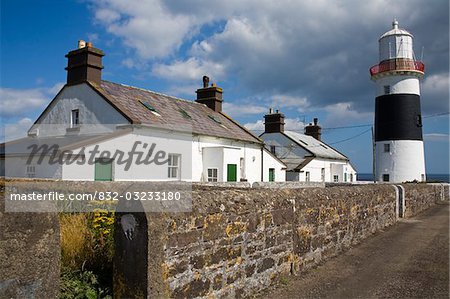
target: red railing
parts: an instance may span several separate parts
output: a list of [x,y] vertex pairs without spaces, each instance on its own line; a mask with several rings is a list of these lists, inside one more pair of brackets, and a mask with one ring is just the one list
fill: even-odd
[[377,74],[389,71],[397,70],[402,71],[417,71],[423,73],[425,68],[424,64],[420,61],[416,61],[408,59],[392,59],[390,60],[384,61],[379,64],[375,65],[370,68],[370,72],[371,76],[377,75]]

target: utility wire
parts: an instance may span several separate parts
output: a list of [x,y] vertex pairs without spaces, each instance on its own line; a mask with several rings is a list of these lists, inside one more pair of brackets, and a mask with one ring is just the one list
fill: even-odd
[[[323,127],[321,131],[330,130],[347,129],[363,127],[370,127],[374,125],[372,124],[361,124],[357,125],[346,126],[330,127]],[[428,118],[441,117],[439,116],[449,115],[450,113],[450,112],[444,112],[442,113],[438,113],[425,116],[422,117],[422,119]],[[257,129],[255,130],[251,130],[249,131],[258,132],[263,132],[266,130],[262,129]],[[302,133],[305,131],[303,130],[288,130],[294,132],[298,132]]]
[[356,138],[370,131],[371,131],[372,128],[370,128],[354,136],[350,137],[349,138],[334,142],[330,143],[329,144],[331,145],[340,143],[351,140],[352,139]]

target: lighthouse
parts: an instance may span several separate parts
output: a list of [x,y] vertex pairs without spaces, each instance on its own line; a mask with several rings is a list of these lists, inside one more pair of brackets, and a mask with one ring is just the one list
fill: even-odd
[[424,150],[422,132],[422,121],[420,103],[420,80],[424,74],[424,64],[416,59],[413,50],[413,35],[400,27],[395,19],[392,24],[392,29],[383,34],[379,40],[379,63],[370,68],[371,79],[376,83],[376,88],[374,132],[375,160],[374,175],[376,181],[399,183],[407,181],[426,181],[425,172]]

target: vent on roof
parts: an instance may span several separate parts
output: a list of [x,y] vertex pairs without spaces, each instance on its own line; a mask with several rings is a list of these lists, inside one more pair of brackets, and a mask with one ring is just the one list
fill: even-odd
[[211,115],[208,115],[208,117],[214,121],[219,124],[222,124],[220,120]]
[[192,117],[184,110],[180,108],[179,107],[179,112],[181,113],[184,118],[188,119],[192,119]]
[[301,140],[299,140],[301,143],[307,146],[308,146],[308,143],[305,142]]
[[323,147],[323,148],[328,149],[325,145],[321,144],[319,145]]

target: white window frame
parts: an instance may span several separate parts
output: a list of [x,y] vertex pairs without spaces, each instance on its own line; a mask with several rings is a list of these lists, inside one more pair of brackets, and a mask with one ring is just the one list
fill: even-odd
[[275,155],[276,155],[276,146],[274,145],[270,145],[270,152]]
[[339,175],[333,175],[333,182],[339,182]]
[[383,151],[386,153],[390,153],[390,145],[389,143],[385,143],[383,146]]
[[[180,154],[170,153],[168,155],[168,178],[171,179],[180,179],[181,169],[181,156]],[[174,165],[174,162],[176,161],[176,165]],[[175,156],[176,158],[176,160],[174,160]]]
[[[207,181],[210,182],[218,182],[218,168],[208,168],[207,171]],[[212,173],[211,174],[210,176],[210,169]],[[215,172],[215,177],[214,174],[214,170]]]
[[80,124],[80,113],[79,109],[72,109],[71,112],[71,128],[74,128],[79,126]]
[[35,178],[36,176],[36,166],[34,165],[26,165],[26,173],[28,178]]
[[311,178],[310,176],[310,172],[308,171],[306,171],[305,174],[305,182],[310,182]]

